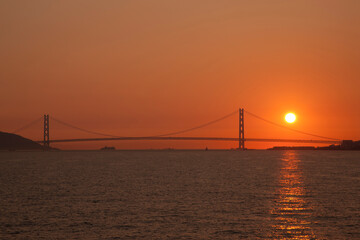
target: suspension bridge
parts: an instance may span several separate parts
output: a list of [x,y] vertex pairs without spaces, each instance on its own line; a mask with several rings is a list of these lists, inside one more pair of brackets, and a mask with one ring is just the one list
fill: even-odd
[[[318,135],[297,130],[271,121],[240,108],[240,109],[233,112],[222,117],[206,123],[190,128],[179,131],[166,133],[165,134],[150,136],[138,136],[134,137],[128,136],[117,136],[93,131],[81,128],[52,117],[48,113],[41,117],[12,132],[17,133],[32,126],[41,119],[43,119],[43,140],[35,141],[43,144],[44,148],[50,148],[50,143],[73,142],[98,141],[113,141],[148,140],[178,140],[201,141],[227,141],[238,142],[238,148],[241,150],[245,150],[245,142],[281,142],[292,143],[290,142],[299,143],[317,143],[338,144],[342,143],[340,139],[332,138]],[[294,132],[317,138],[319,139],[287,139],[265,138],[245,138],[244,113],[278,127],[287,129]],[[203,128],[221,121],[235,115],[238,114],[238,137],[195,137],[173,136],[184,133],[191,132],[198,129]],[[103,137],[91,138],[80,138],[58,139],[50,139],[50,119],[67,127],[84,132],[96,135],[100,135]]]

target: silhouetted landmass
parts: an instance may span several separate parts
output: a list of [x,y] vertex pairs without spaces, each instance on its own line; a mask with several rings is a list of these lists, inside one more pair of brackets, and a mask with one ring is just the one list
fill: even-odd
[[20,150],[42,150],[44,149],[42,145],[31,140],[12,133],[0,132],[0,150],[7,150],[11,151]]
[[341,144],[339,145],[332,145],[325,147],[320,147],[317,149],[322,150],[360,150],[360,141],[347,140],[343,140]]
[[267,149],[270,150],[360,150],[360,141],[347,140],[343,140],[341,144],[339,145],[331,145],[324,147],[303,146],[276,146],[272,148]]

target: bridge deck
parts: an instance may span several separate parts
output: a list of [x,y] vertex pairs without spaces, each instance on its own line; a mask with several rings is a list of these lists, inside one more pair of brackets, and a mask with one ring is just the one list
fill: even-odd
[[[213,137],[110,137],[108,138],[88,138],[66,139],[58,139],[50,140],[49,143],[70,142],[75,142],[96,141],[113,141],[144,140],[180,140],[203,141],[239,141],[239,138],[235,138]],[[277,139],[249,138],[245,138],[244,141],[250,142],[285,142],[308,143],[321,143],[334,144],[338,144],[342,141],[328,140],[313,140],[291,139]],[[35,141],[39,143],[43,143],[43,141]]]

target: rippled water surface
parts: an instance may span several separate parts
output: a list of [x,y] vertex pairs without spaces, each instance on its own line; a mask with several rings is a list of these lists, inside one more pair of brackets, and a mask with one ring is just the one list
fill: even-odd
[[77,152],[0,152],[0,239],[360,239],[360,152],[330,151],[247,151],[243,152],[229,151],[124,151],[102,152],[81,151]]

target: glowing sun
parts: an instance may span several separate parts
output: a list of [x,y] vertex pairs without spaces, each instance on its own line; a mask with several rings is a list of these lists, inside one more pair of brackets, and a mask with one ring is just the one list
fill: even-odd
[[296,119],[296,115],[293,113],[287,113],[285,116],[285,121],[288,123],[294,123]]

